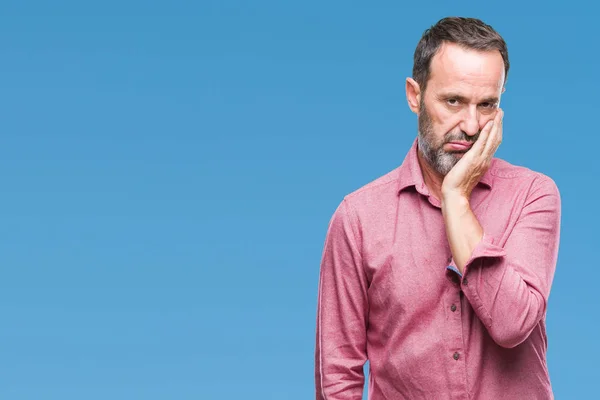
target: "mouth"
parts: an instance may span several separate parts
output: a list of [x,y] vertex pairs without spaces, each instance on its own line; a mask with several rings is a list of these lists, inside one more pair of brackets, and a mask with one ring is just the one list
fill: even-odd
[[472,142],[456,141],[452,141],[454,142],[450,142],[446,143],[447,149],[450,151],[461,152],[465,152],[469,150],[472,146],[473,144]]

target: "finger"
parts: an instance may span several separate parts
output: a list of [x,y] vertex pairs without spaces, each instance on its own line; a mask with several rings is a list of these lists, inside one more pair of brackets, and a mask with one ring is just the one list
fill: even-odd
[[490,161],[500,144],[502,139],[502,130],[503,110],[498,109],[495,117],[493,121],[493,127],[490,132],[485,144],[485,147],[483,151],[483,155]]
[[476,142],[474,143],[473,148],[477,154],[481,155],[485,152],[486,145],[489,140],[489,137],[495,123],[495,118],[488,121],[482,130]]

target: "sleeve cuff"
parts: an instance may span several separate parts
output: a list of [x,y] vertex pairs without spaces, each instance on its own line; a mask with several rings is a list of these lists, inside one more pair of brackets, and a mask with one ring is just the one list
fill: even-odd
[[452,258],[451,262],[447,269],[451,270],[457,273],[461,278],[466,275],[469,268],[473,262],[480,258],[491,257],[502,257],[506,255],[506,251],[501,247],[495,244],[494,243],[494,239],[484,233],[482,240],[476,246],[471,255],[464,268],[464,272],[462,275],[455,265],[454,259]]
[[447,270],[448,269],[455,272],[455,273],[461,277],[462,277],[462,273],[460,272],[456,266],[452,265],[452,264],[454,264],[453,261],[451,265],[447,266]]

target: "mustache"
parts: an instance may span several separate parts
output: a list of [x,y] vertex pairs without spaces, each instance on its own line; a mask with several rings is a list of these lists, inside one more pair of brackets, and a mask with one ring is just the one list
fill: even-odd
[[475,135],[471,136],[461,131],[460,133],[448,133],[445,137],[444,139],[446,143],[448,143],[454,141],[476,142],[480,135],[481,131],[479,132]]

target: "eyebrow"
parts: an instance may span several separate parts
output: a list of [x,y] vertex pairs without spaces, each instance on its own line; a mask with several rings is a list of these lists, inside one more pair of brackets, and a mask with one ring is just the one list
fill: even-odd
[[[455,99],[461,102],[468,102],[468,99],[464,96],[452,93],[449,93],[445,94],[441,94],[439,97],[442,99],[451,99],[449,98]],[[493,104],[498,103],[499,99],[496,97],[491,96],[480,101],[480,103],[491,103]]]

